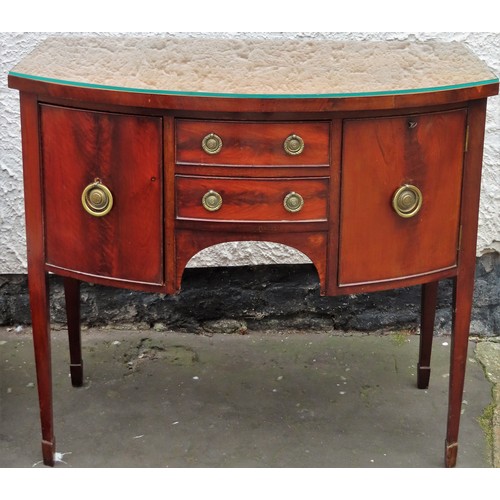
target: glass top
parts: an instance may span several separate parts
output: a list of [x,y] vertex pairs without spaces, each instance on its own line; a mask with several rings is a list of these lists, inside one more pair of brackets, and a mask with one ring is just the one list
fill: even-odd
[[145,93],[203,96],[272,98],[345,97],[416,93],[470,87],[499,82],[497,78],[485,64],[461,44],[454,42],[415,42],[409,41],[379,42],[276,39],[272,40],[134,37],[117,36],[96,38],[72,37],[49,38],[43,42],[11,71],[11,75],[36,80],[83,87]]

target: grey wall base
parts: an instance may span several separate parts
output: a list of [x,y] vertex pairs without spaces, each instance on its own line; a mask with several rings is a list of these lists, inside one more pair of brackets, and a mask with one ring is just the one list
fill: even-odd
[[[184,274],[181,293],[171,296],[134,292],[107,287],[82,284],[82,323],[89,326],[144,327],[185,330],[196,332],[228,332],[250,330],[283,329],[352,330],[363,331],[390,330],[418,328],[420,308],[420,286],[357,296],[320,297],[317,275],[313,265],[273,265],[242,267],[187,269]],[[471,335],[500,336],[500,254],[492,253],[477,259],[475,295]],[[1,275],[0,280],[0,325],[30,325],[30,315],[26,275]],[[436,322],[436,333],[449,333],[451,329],[451,306],[452,284],[450,279],[440,282],[439,301]],[[51,275],[51,316],[54,324],[66,324],[62,279]]]

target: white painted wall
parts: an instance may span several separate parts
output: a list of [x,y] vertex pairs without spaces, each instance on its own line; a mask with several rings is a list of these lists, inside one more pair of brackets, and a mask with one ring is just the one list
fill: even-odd
[[[72,33],[7,33],[1,32],[0,37],[0,274],[26,273],[26,264],[21,149],[18,97],[17,91],[7,88],[7,73],[18,61],[47,36],[70,36]],[[285,37],[292,38],[303,37],[326,38],[340,40],[382,40],[401,39],[461,41],[486,63],[496,75],[500,75],[500,33],[443,33],[439,32],[405,33],[390,32],[362,33],[204,33],[185,33],[140,33],[145,36],[253,37],[262,38]],[[500,97],[492,97],[489,101],[484,159],[484,168],[477,252],[478,256],[493,251],[500,252]],[[204,250],[191,261],[190,265],[198,266],[273,263],[297,263],[308,262],[306,257],[284,246],[265,243],[222,244],[214,249]],[[79,35],[120,36],[120,33],[77,33]]]

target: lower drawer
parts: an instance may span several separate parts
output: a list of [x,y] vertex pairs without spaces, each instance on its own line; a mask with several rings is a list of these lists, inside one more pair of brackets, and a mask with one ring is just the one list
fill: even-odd
[[328,211],[328,178],[252,179],[212,177],[176,176],[176,214],[178,219],[189,219],[227,221],[256,221],[283,222],[306,221],[326,221]]

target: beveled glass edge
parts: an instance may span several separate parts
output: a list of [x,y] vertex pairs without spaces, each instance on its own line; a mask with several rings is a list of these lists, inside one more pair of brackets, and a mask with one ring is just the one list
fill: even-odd
[[190,91],[155,89],[137,88],[95,84],[84,82],[80,82],[26,74],[13,71],[9,71],[9,76],[11,76],[48,83],[101,90],[106,90],[148,94],[180,96],[197,97],[249,98],[262,99],[273,99],[302,98],[306,99],[319,98],[341,98],[398,95],[441,91],[461,89],[498,83],[500,82],[499,77],[485,80],[433,87],[424,87],[409,89],[383,90],[370,92],[335,93],[291,94],[264,94],[250,93],[244,94],[217,92],[199,91]]

